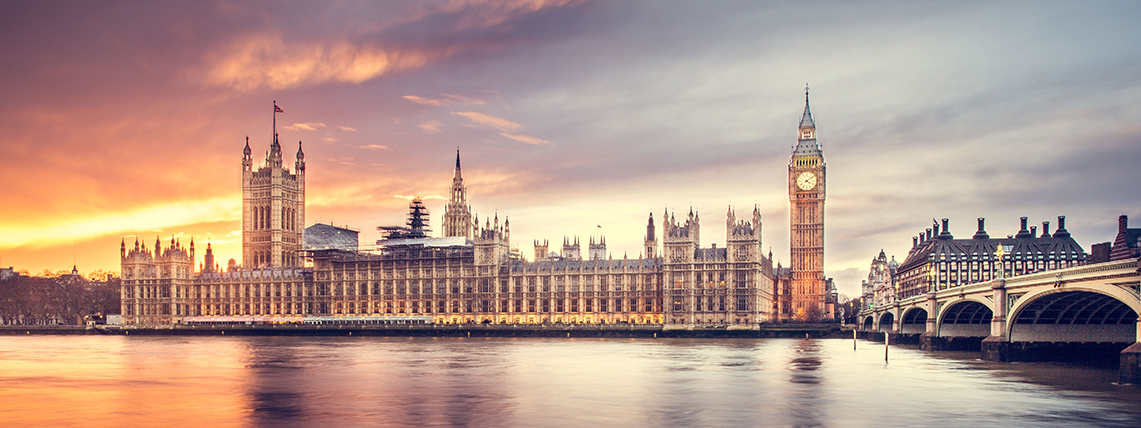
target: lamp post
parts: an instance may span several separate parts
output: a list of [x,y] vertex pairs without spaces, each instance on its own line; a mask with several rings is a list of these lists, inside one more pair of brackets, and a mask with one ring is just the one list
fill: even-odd
[[928,273],[928,277],[929,291],[932,292],[936,291],[936,287],[935,282],[937,268],[936,270],[935,266],[935,262],[932,262],[929,266]]
[[998,267],[998,279],[1005,279],[1005,267],[1004,258],[1006,254],[1012,247],[1012,245],[1005,244],[1001,244],[997,246],[996,255],[996,260]]

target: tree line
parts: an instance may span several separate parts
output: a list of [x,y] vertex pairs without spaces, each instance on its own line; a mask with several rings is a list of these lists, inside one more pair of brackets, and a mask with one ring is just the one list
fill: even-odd
[[72,325],[83,324],[83,316],[91,314],[120,313],[120,279],[115,274],[97,270],[85,277],[65,271],[54,272],[46,271],[39,276],[31,276],[24,272],[0,280],[0,325]]

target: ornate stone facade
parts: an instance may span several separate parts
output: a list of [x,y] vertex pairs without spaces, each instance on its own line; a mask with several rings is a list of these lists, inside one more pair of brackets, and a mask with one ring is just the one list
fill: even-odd
[[449,201],[445,209],[443,233],[443,237],[460,237],[473,238],[473,232],[476,224],[473,220],[470,206],[467,200],[467,190],[462,178],[459,149],[457,149],[455,169]]
[[192,297],[189,293],[190,287],[195,282],[194,261],[194,245],[192,239],[188,249],[184,249],[178,240],[172,237],[169,245],[165,250],[157,237],[152,251],[136,239],[133,249],[128,249],[124,240],[121,244],[121,312],[124,324],[147,325],[167,325],[177,322],[181,317],[189,314],[184,302]]
[[282,149],[275,136],[263,165],[254,171],[248,137],[243,151],[242,170],[243,212],[243,263],[246,268],[298,267],[302,265],[302,238],[305,221],[305,161],[300,141],[293,174],[282,166]]
[[[726,245],[701,248],[699,214],[693,210],[679,222],[668,210],[660,220],[660,237],[652,214],[648,217],[642,257],[616,260],[607,253],[604,236],[590,237],[585,261],[578,237],[564,237],[561,255],[550,252],[548,241],[535,241],[534,260],[529,262],[511,250],[509,219],[486,218],[482,225],[472,214],[457,155],[450,199],[446,207],[441,238],[426,237],[426,221],[410,221],[407,234],[391,234],[373,251],[355,251],[356,245],[323,245],[303,248],[305,163],[300,146],[293,174],[281,167],[281,149],[275,138],[263,166],[254,172],[248,138],[243,153],[243,264],[220,273],[211,260],[196,277],[193,271],[193,248],[188,256],[175,241],[167,251],[150,253],[143,248],[122,252],[124,323],[136,325],[171,325],[190,317],[262,316],[293,317],[307,316],[426,317],[437,323],[648,323],[680,328],[706,327],[755,328],[763,322],[824,319],[823,234],[824,168],[810,112],[806,102],[800,142],[789,167],[793,225],[793,269],[778,282],[771,253],[762,255],[761,214],[756,206],[749,217],[739,220],[731,206],[726,213]],[[412,216],[422,220],[427,211],[414,199]],[[812,185],[796,183],[805,172],[813,175]],[[775,288],[786,292],[774,301]],[[313,262],[311,267],[301,267],[303,259]]]
[[808,92],[806,87],[805,108],[799,125],[798,142],[793,151],[788,169],[789,173],[791,274],[790,292],[788,298],[778,302],[778,313],[781,320],[814,321],[831,318],[831,314],[826,314],[825,300],[824,251],[824,206],[826,191],[826,172],[822,151],[817,141],[815,124],[808,104]]
[[889,306],[897,300],[896,291],[896,275],[899,264],[892,255],[890,262],[882,249],[878,256],[872,259],[867,279],[861,281],[862,296],[865,308],[872,308]]

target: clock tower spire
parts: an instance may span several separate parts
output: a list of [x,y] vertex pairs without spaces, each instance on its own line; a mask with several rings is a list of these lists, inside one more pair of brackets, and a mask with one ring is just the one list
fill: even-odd
[[826,181],[823,153],[817,141],[815,122],[810,109],[806,84],[804,111],[798,129],[798,140],[789,162],[789,196],[790,200],[791,298],[778,304],[778,316],[783,319],[802,321],[817,321],[831,318],[825,309],[824,244],[824,209]]

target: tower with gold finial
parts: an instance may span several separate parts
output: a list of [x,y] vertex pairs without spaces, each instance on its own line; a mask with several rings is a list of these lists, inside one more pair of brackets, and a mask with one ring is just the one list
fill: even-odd
[[798,129],[798,141],[792,152],[789,167],[790,230],[791,265],[791,301],[784,302],[787,307],[777,309],[781,318],[799,321],[816,321],[830,318],[825,312],[824,241],[824,205],[826,193],[826,169],[822,151],[817,139],[815,123],[809,106],[808,89],[806,84],[804,111]]

